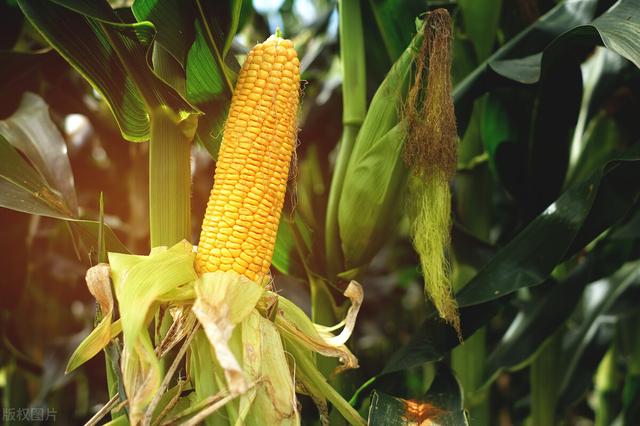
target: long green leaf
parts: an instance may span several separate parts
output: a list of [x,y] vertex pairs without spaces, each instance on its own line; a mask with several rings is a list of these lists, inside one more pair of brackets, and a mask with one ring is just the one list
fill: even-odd
[[640,260],[624,264],[616,273],[609,277],[591,284],[585,289],[580,315],[581,319],[579,326],[571,330],[563,336],[563,363],[565,367],[560,381],[562,391],[566,390],[570,385],[582,356],[590,342],[595,336],[597,329],[604,320],[603,315],[607,314],[614,304],[625,292],[632,285],[636,285],[640,280]]
[[[463,337],[468,337],[490,320],[506,303],[501,298],[521,288],[540,284],[546,280],[554,267],[572,255],[611,226],[632,209],[640,196],[640,187],[627,184],[640,178],[640,159],[610,161],[589,179],[565,192],[550,209],[543,213],[501,250],[493,258],[457,295],[460,311]],[[400,349],[390,358],[381,375],[410,368],[426,362],[440,359],[459,342],[452,328],[437,319],[432,312],[418,329],[408,344]],[[606,218],[588,213],[607,209],[610,214]],[[620,199],[618,204],[612,204],[609,198],[612,192]],[[576,240],[582,242],[574,246]]]
[[23,12],[51,45],[105,98],[117,121],[124,138],[135,142],[149,139],[149,110],[162,105],[168,106],[182,118],[199,112],[152,72],[148,62],[151,44],[155,36],[155,29],[150,22],[124,24],[106,1],[85,2],[77,0],[54,1],[18,0]]
[[[25,160],[19,154],[4,137],[0,134],[0,206],[25,213],[46,216],[67,221],[76,227],[84,241],[93,253],[98,251],[97,243],[100,226],[99,222],[79,219],[69,209],[60,194],[49,186],[38,172]],[[108,249],[119,252],[128,252],[126,248],[119,240],[110,228],[105,225],[105,243]]]
[[37,95],[27,92],[23,96],[19,107],[12,116],[5,120],[0,121],[0,134],[4,135],[10,143],[27,156],[37,170],[51,187],[59,191],[70,211],[76,214],[78,209],[73,176],[67,152],[66,144],[63,137],[49,116],[48,105]]
[[[626,214],[632,207],[640,192],[640,188],[622,183],[640,176],[638,157],[632,157],[628,160],[611,161],[586,180],[570,188],[563,194],[500,251],[496,255],[457,295],[459,306],[469,306],[502,297],[519,289],[540,284],[546,280],[555,266],[571,256],[577,251]],[[611,196],[610,191],[615,191],[619,203],[613,207],[607,198]],[[609,211],[606,216],[592,214],[592,211]],[[615,214],[611,209],[615,206]]]
[[502,7],[502,0],[481,1],[471,0],[459,0],[458,5],[462,12],[462,16],[466,34],[474,45],[477,59],[481,62],[488,57],[492,50],[495,40]]
[[229,54],[231,43],[237,31],[243,1],[237,0],[226,0],[218,2],[204,2],[196,0],[195,39],[188,52],[186,67],[186,84],[187,98],[198,106],[205,114],[200,121],[197,132],[197,137],[215,159],[219,148],[224,120],[234,87],[238,65],[234,56]]
[[458,119],[458,131],[463,132],[468,122],[468,116],[474,99],[493,87],[503,82],[504,77],[494,69],[493,65],[497,61],[531,55],[541,52],[551,41],[564,32],[577,26],[589,23],[593,18],[596,11],[597,1],[593,0],[578,0],[569,2],[561,2],[537,21],[506,43],[459,83],[454,87],[454,97]]
[[136,0],[131,8],[139,21],[152,21],[158,33],[157,41],[174,56],[184,70],[185,94],[187,100],[198,107],[204,114],[199,120],[196,137],[215,159],[219,146],[222,126],[232,93],[238,67],[235,57],[230,52],[231,44],[238,28],[242,5],[242,0],[226,0],[215,2],[202,2],[198,0],[181,1],[177,0]]
[[187,53],[195,37],[193,24],[195,16],[195,4],[193,1],[173,0],[135,0],[132,5],[131,9],[138,22],[148,21],[154,24],[157,32],[157,36],[156,41],[160,44],[185,68]]
[[610,236],[600,241],[578,267],[566,278],[558,282],[552,280],[542,285],[524,305],[488,359],[484,369],[483,379],[485,383],[494,378],[501,369],[518,369],[527,364],[527,362],[545,340],[551,336],[570,316],[578,302],[587,283],[595,281],[613,272],[632,257],[633,239],[623,239],[618,237],[621,227],[612,231]]

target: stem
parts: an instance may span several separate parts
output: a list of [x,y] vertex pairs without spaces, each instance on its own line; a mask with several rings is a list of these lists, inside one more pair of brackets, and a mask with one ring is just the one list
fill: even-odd
[[[170,246],[184,239],[190,240],[191,229],[190,216],[190,185],[191,181],[190,166],[191,139],[184,133],[176,113],[168,108],[161,106],[151,111],[151,137],[149,153],[149,207],[151,247]],[[180,92],[180,85],[184,83],[183,77],[173,58],[163,49],[156,44],[153,59],[155,72]]]
[[595,426],[607,426],[611,424],[620,410],[620,404],[618,400],[618,391],[620,384],[620,378],[615,366],[616,350],[615,343],[608,351],[600,363],[597,370],[595,377],[596,409],[595,407]]
[[174,359],[170,367],[166,373],[160,386],[147,408],[142,422],[143,426],[150,426],[154,412],[164,393],[167,389],[173,376],[175,373],[199,327],[199,323],[197,323],[195,327],[191,330],[189,334],[185,339],[178,353]]
[[339,200],[343,189],[343,182],[357,135],[366,113],[366,77],[364,40],[360,5],[360,1],[346,0],[339,0],[339,19],[340,47],[342,67],[343,119],[343,133],[338,149],[338,154],[335,168],[330,187],[325,228],[325,252],[329,277],[333,277],[344,268],[338,221]]
[[530,377],[531,391],[531,425],[545,425],[552,426],[555,424],[559,385],[558,380],[561,366],[559,360],[561,353],[561,333],[556,333],[545,345],[541,350],[531,365]]
[[359,127],[348,125],[344,127],[340,143],[334,171],[331,182],[328,200],[325,227],[325,253],[327,268],[327,275],[332,277],[344,269],[344,262],[342,249],[340,240],[338,220],[338,212],[339,200],[342,192],[344,179],[351,154]]
[[184,239],[190,240],[190,141],[185,138],[178,127],[172,114],[161,109],[152,113],[151,124],[151,140],[149,156],[149,190],[151,247],[170,246]]
[[[333,406],[346,421],[350,424],[356,426],[366,425],[365,421],[360,415],[357,410],[350,405],[326,380],[324,375],[317,369],[309,355],[300,351],[300,349],[295,343],[287,346],[296,361],[298,367],[301,380],[308,391],[318,397],[320,396],[326,398]],[[343,421],[332,414],[330,424],[342,424]]]
[[[184,239],[191,241],[191,208],[190,204],[191,182],[190,156],[193,133],[187,134],[177,113],[164,105],[160,105],[151,110],[151,138],[149,148],[149,207],[150,241],[151,247],[164,246],[171,246]],[[163,48],[156,43],[154,47],[153,56],[154,72],[180,93],[184,93],[185,89],[184,73],[173,57]],[[155,329],[161,331],[155,335],[155,346],[160,344],[171,323],[171,315],[165,314],[160,325],[160,310],[155,315]],[[161,362],[161,369],[164,370],[165,362],[171,362],[170,359]]]
[[[465,404],[470,411],[470,417],[474,419],[473,425],[483,426],[491,424],[490,414],[490,402],[488,396],[489,391],[477,392],[482,384],[482,372],[486,359],[486,328],[481,328],[461,345],[453,350],[451,356],[451,364],[464,390],[465,398]],[[490,173],[485,163],[481,168],[475,168],[472,172],[455,176],[458,195],[457,212],[462,224],[475,235],[482,239],[488,240],[490,228],[491,212],[490,194],[491,190]],[[480,129],[480,124],[484,109],[482,102],[477,102],[474,109],[468,128],[460,145],[459,158],[458,163],[465,164],[484,152]],[[454,265],[453,285],[456,292],[463,288],[477,271],[469,266],[456,263]]]
[[470,417],[474,420],[473,425],[490,425],[490,409],[487,389],[479,392],[479,388],[482,384],[482,376],[486,358],[486,328],[483,327],[470,337],[464,343],[453,350],[451,354],[451,363],[456,373],[456,375],[463,387],[465,396],[465,404],[471,412]]
[[114,395],[91,419],[85,423],[85,426],[93,426],[98,424],[100,420],[106,416],[119,402],[119,395]]
[[[310,287],[310,295],[312,303],[312,321],[317,324],[331,326],[337,322],[334,307],[335,302],[327,286],[322,280],[317,278],[310,273],[308,276]],[[319,357],[317,359],[318,369],[328,378],[339,362],[335,358]]]

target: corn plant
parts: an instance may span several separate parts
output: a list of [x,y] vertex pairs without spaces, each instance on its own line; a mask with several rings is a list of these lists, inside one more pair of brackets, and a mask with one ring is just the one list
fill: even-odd
[[133,1],[21,0],[1,2],[0,18],[8,33],[1,46],[0,166],[1,248],[8,270],[2,296],[0,375],[4,423],[32,421],[97,424],[400,424],[633,424],[638,415],[639,379],[637,328],[639,174],[637,106],[640,58],[639,0],[597,0],[504,2],[500,0],[427,2],[419,0],[329,0],[284,2],[140,0]]

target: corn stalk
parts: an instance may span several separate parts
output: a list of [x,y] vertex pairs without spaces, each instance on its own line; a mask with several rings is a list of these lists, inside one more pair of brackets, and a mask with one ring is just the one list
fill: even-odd
[[[184,123],[177,120],[177,114],[164,106],[151,112],[151,136],[149,154],[149,211],[151,247],[170,246],[184,239],[190,240],[191,229],[190,198],[190,156],[193,134],[186,128]],[[179,92],[183,93],[185,82],[178,64],[164,48],[156,44],[153,54],[154,71]]]
[[[451,356],[451,364],[465,391],[465,402],[469,409],[476,425],[490,425],[490,407],[488,395],[488,390],[479,393],[478,389],[481,385],[483,370],[486,358],[486,329],[482,328],[462,344],[454,349]],[[489,169],[484,168],[476,170],[471,174],[460,173],[456,176],[459,220],[464,227],[481,239],[488,240],[490,228],[490,195],[491,187]],[[475,107],[474,116],[470,126],[460,144],[458,164],[465,164],[482,153],[484,149],[480,135],[479,122],[477,118],[482,116],[483,102],[478,102]],[[456,292],[462,289],[467,282],[478,272],[468,266],[454,263],[454,270],[453,285]]]
[[345,176],[355,141],[366,114],[366,80],[364,40],[360,5],[359,1],[346,1],[340,0],[339,5],[340,50],[342,65],[343,122],[343,131],[338,150],[338,154],[330,188],[325,229],[325,248],[329,277],[332,278],[344,268],[342,250],[338,225],[338,209]]

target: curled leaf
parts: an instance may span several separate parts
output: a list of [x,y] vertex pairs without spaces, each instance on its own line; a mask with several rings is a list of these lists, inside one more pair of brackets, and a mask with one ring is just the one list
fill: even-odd
[[[328,344],[336,346],[342,346],[348,341],[354,329],[358,313],[363,301],[364,295],[362,287],[358,282],[352,280],[343,294],[352,301],[344,320],[332,327],[328,327],[316,324],[316,328],[319,332],[326,340]],[[343,326],[343,328],[339,335],[335,336],[330,333]]]
[[101,263],[87,270],[85,278],[90,293],[94,296],[100,307],[102,318],[100,322],[76,349],[70,358],[66,368],[66,373],[69,373],[93,357],[108,344],[112,337],[113,329],[119,332],[121,327],[112,328],[113,298],[109,277],[110,269],[108,264]]
[[[362,303],[363,296],[362,287],[352,280],[344,294],[351,299],[352,304],[345,319],[334,327],[327,327],[314,324],[302,310],[290,301],[282,297],[278,299],[279,312],[275,321],[276,325],[283,334],[297,342],[306,350],[310,350],[325,356],[338,358],[341,364],[334,370],[335,375],[347,369],[353,369],[358,367],[358,360],[344,344],[350,336],[353,330],[359,309]],[[333,335],[332,331],[344,325],[341,333],[337,336]]]
[[113,298],[109,276],[110,276],[110,268],[108,264],[104,263],[101,263],[88,269],[85,278],[89,290],[98,303],[101,309],[101,313],[103,317],[111,314],[113,309]]

